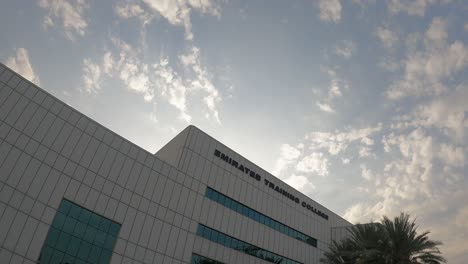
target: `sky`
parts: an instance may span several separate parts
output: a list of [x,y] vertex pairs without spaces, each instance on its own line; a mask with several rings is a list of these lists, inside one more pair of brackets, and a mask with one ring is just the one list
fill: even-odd
[[292,1],[176,0],[117,0],[113,1],[69,0],[3,0],[0,11],[0,61],[68,104],[150,152],[155,152],[187,126],[193,124],[284,181],[353,223],[377,221],[384,215],[393,217],[404,211],[415,217],[421,231],[431,230],[430,238],[443,241],[442,251],[450,263],[465,263],[468,256],[468,175],[465,168],[468,154],[468,2],[464,0],[298,0]]

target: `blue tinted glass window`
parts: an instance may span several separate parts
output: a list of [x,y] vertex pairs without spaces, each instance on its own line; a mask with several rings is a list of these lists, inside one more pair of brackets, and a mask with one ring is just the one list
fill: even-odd
[[[217,243],[226,247],[234,249],[245,253],[259,258],[273,263],[283,263],[300,264],[299,262],[292,260],[277,254],[260,248],[251,244],[244,242],[213,229],[203,225],[199,224],[197,234],[213,242]],[[211,235],[206,236],[208,230]],[[197,263],[205,263],[203,262],[194,262]]]
[[212,259],[207,258],[196,254],[193,254],[191,260],[190,264],[223,264],[222,262],[216,261]]
[[41,252],[38,263],[42,264],[55,263],[109,263],[118,233],[121,225],[67,200],[62,200],[48,233]]
[[317,247],[317,243],[315,239],[302,233],[287,226],[244,205],[208,187],[205,194],[207,197],[247,217],[265,225],[275,230],[291,237],[297,239],[315,247]]

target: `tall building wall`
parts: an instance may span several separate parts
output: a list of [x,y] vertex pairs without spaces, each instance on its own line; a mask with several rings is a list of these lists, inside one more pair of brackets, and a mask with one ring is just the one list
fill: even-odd
[[[42,264],[52,254],[50,260],[60,257],[83,261],[80,251],[73,254],[73,247],[54,242],[54,232],[62,232],[57,241],[65,237],[83,246],[87,237],[78,228],[81,217],[73,216],[73,207],[85,214],[91,214],[107,228],[103,234],[101,226],[94,228],[91,220],[86,220],[88,230],[97,231],[90,246],[100,245],[98,233],[107,236],[100,257],[109,253],[110,263],[190,263],[202,256],[224,263],[271,263],[270,258],[284,258],[284,263],[318,263],[331,238],[331,227],[350,225],[345,220],[279,180],[195,127],[190,126],[155,155],[137,146],[70,107],[0,64],[0,263],[37,263],[40,258]],[[206,228],[216,230],[208,234],[222,233],[223,241],[206,237]],[[314,238],[308,243],[294,237],[299,235]],[[208,195],[208,191],[219,193],[218,199]],[[252,174],[240,169],[240,165],[256,173]],[[285,191],[280,194],[269,182]],[[234,203],[245,211],[233,210]],[[241,246],[250,245],[247,250]],[[302,206],[303,201],[309,208]],[[292,196],[300,201],[293,201]]]

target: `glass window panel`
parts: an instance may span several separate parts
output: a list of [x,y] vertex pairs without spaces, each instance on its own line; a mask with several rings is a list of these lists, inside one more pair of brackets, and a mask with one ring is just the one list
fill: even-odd
[[95,235],[97,231],[98,230],[92,227],[88,226],[88,227],[83,238],[86,241],[90,243],[92,243],[94,241]]
[[82,210],[80,215],[79,217],[79,221],[84,223],[86,224],[88,223],[92,213],[90,211],[86,210]]
[[120,229],[120,225],[102,216],[96,214],[78,205],[67,200],[62,200],[58,210],[53,220],[40,254],[40,263],[74,263],[109,263],[113,248],[115,244],[116,236]]
[[229,197],[222,194],[208,187],[206,188],[205,196],[239,213],[253,220],[263,224],[277,231],[316,247],[316,243],[311,243],[307,242],[309,236],[301,233],[281,223],[266,216],[261,213],[254,210],[234,200]]
[[78,221],[75,226],[75,228],[73,232],[73,235],[81,239],[85,235],[86,229],[87,226],[83,223]]
[[[262,249],[258,247],[236,239],[217,231],[205,226],[199,224],[199,226],[197,234],[201,234],[204,238],[208,230],[212,234],[209,237],[209,239],[214,242],[219,244],[245,253],[268,261],[274,263],[281,263],[285,264],[287,263],[296,264],[300,264],[300,263],[281,256],[272,252]],[[197,258],[192,258],[192,263],[205,263],[201,259]]]
[[218,194],[219,198],[218,196],[218,202],[223,205],[225,205],[226,201],[226,197],[224,195],[220,194]]
[[197,231],[197,235],[204,237],[205,237],[204,234],[204,230],[206,228],[202,225],[198,225]]
[[255,213],[256,213],[254,210],[250,209],[248,209],[248,217],[252,219],[256,218],[255,217]]
[[80,247],[81,241],[82,240],[72,236],[69,243],[68,248],[66,252],[68,254],[72,256],[76,256]]
[[117,236],[119,232],[120,228],[120,225],[116,223],[112,222],[109,229],[109,234],[114,235],[112,236]]
[[61,252],[57,250],[56,249],[53,253],[53,255],[51,259],[50,258],[50,263],[54,263],[54,264],[56,263],[58,263],[56,264],[61,263],[62,260],[64,256],[64,253]]
[[101,253],[101,254],[100,258],[99,263],[109,263],[110,260],[112,255],[112,251],[108,250],[103,250]]
[[61,252],[65,252],[68,246],[71,237],[72,236],[64,232],[61,232],[58,240],[56,244],[56,247],[57,249],[63,251]]
[[106,233],[108,232],[111,222],[110,221],[106,219],[102,219],[99,225],[99,228],[98,229]]
[[89,264],[84,260],[83,260],[76,258],[74,264]]
[[61,263],[64,264],[73,264],[75,263],[75,259],[74,257],[67,254],[66,254],[63,259]]
[[77,206],[72,206],[69,212],[68,216],[72,217],[73,218],[78,219],[80,215],[82,210],[81,207]]
[[63,231],[69,234],[73,234],[74,229],[77,222],[75,219],[71,218],[67,218],[62,228]]
[[219,241],[218,240],[218,234],[220,233],[216,232],[209,232],[211,233],[209,237],[209,239],[215,242]]
[[217,192],[213,191],[212,195],[212,199],[215,201],[219,201],[219,194]]
[[232,209],[233,209],[233,200],[228,198],[226,198],[225,204],[227,208]]
[[109,234],[106,237],[105,241],[104,246],[105,249],[110,250],[112,251],[114,246],[114,243],[116,238],[113,236]]
[[231,237],[227,236],[225,239],[225,243],[226,247],[232,248],[233,246],[233,239]]
[[88,257],[88,261],[92,263],[98,263],[101,253],[101,248],[97,247],[93,247],[92,246],[91,251]]
[[87,260],[90,252],[91,250],[92,244],[86,242],[82,242],[79,249],[77,257],[83,260]]
[[224,264],[222,263],[217,261],[201,256],[194,254],[192,254],[191,262],[189,263],[194,264]]
[[68,214],[70,209],[71,209],[72,205],[69,201],[66,200],[62,203],[61,204],[58,210],[58,211],[64,214],[65,215],[67,215]]
[[98,246],[103,247],[106,239],[107,234],[100,230],[97,231],[94,241],[94,244]]
[[206,197],[208,197],[210,199],[214,200],[214,191],[212,189],[208,188],[206,190]]
[[281,224],[280,226],[280,230],[279,231],[284,234],[286,234],[286,231],[287,227],[285,225]]
[[53,248],[49,247],[50,246],[45,246],[41,253],[40,258],[39,256],[40,263],[49,263],[50,259],[52,256],[54,252]]
[[58,229],[61,229],[65,221],[66,217],[67,216],[59,212],[57,212],[55,217],[54,218],[52,225]]
[[100,223],[100,219],[101,217],[99,215],[93,214],[91,216],[88,224],[93,227],[98,228],[99,228]]
[[46,244],[52,246],[50,247],[54,247],[60,235],[60,231],[57,229],[53,227],[52,226],[49,230],[49,232],[46,239]]
[[241,211],[242,209],[241,214],[243,214],[244,216],[248,216],[249,212],[249,211],[247,207],[242,205]]

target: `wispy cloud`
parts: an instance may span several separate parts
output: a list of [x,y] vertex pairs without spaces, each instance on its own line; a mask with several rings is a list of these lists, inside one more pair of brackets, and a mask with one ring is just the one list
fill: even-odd
[[448,35],[445,28],[446,22],[440,18],[434,18],[423,39],[426,49],[422,51],[417,49],[409,52],[406,59],[403,62],[405,72],[402,78],[394,81],[387,90],[387,96],[391,99],[398,99],[409,96],[418,96],[439,95],[447,91],[447,87],[444,85],[444,81],[448,79],[454,74],[458,73],[468,65],[468,49],[460,40],[449,44],[447,40]]
[[328,89],[327,96],[321,100],[316,101],[316,105],[318,106],[321,111],[328,113],[336,113],[335,109],[332,107],[332,103],[335,99],[336,98],[340,97],[343,95],[342,91],[342,87],[346,88],[347,90],[348,86],[348,85],[346,81],[342,80],[338,77],[336,72],[332,69],[324,67],[322,67],[322,71],[326,73],[329,77],[330,79],[330,83]]
[[38,76],[34,71],[29,58],[28,50],[24,48],[18,48],[15,55],[10,57],[6,60],[6,65],[27,79],[34,83],[38,85],[40,85],[40,80]]
[[423,16],[425,15],[426,10],[430,5],[446,3],[450,1],[444,0],[388,0],[387,3],[388,8],[391,14],[397,14],[401,12],[407,13],[408,15]]
[[356,50],[356,43],[350,40],[343,40],[335,46],[335,53],[340,56],[346,59],[350,59],[355,52]]
[[306,137],[307,142],[310,144],[309,148],[316,150],[320,150],[325,149],[330,155],[336,155],[345,150],[350,144],[355,142],[363,146],[370,146],[374,144],[374,140],[370,139],[373,135],[382,130],[382,123],[377,125],[358,129],[346,129],[345,131],[325,132],[313,132],[309,133]]
[[205,14],[219,17],[221,14],[221,8],[218,1],[210,0],[197,1],[187,0],[172,1],[164,0],[142,0],[146,7],[142,7],[139,1],[127,1],[119,3],[116,8],[116,13],[123,18],[138,17],[146,24],[152,20],[154,16],[150,13],[145,11],[148,9],[166,19],[170,24],[184,27],[185,31],[185,37],[188,41],[193,39],[191,16],[192,11],[196,11]]
[[335,111],[329,104],[320,102],[318,102],[316,103],[320,110],[321,110],[328,113],[335,113]]
[[163,96],[168,99],[168,102],[179,110],[180,112],[179,118],[184,121],[188,123],[191,121],[192,117],[188,114],[187,105],[187,88],[184,82],[180,76],[170,66],[168,62],[167,58],[162,58],[159,63],[153,65],[155,71],[156,77],[156,82]]
[[294,162],[298,159],[301,154],[301,146],[295,147],[288,144],[283,144],[280,149],[280,156],[277,160],[275,164],[275,167],[273,171],[273,174],[278,175],[290,164]]
[[387,27],[378,27],[376,31],[376,35],[386,49],[392,49],[398,43],[399,39],[398,34]]
[[189,81],[191,89],[195,91],[200,91],[205,93],[203,100],[205,104],[208,108],[210,112],[213,117],[219,124],[221,123],[218,112],[217,108],[217,104],[221,101],[221,97],[219,92],[212,81],[212,77],[207,68],[202,65],[200,58],[200,50],[196,47],[192,47],[189,53],[180,55],[179,58],[183,65],[189,69],[194,72],[194,78]]
[[312,152],[312,153],[304,157],[297,163],[296,168],[297,171],[305,173],[314,173],[320,176],[325,176],[329,174],[329,166],[330,164],[327,158],[325,157],[324,153],[318,152]]
[[327,22],[332,22],[336,23],[340,22],[341,18],[342,6],[340,0],[320,0],[318,3],[320,20]]
[[83,81],[84,83],[85,91],[89,93],[95,93],[100,89],[100,85],[101,71],[100,67],[98,64],[94,63],[89,59],[84,59],[83,64]]
[[44,18],[43,23],[43,27],[47,29],[48,28],[56,25],[57,21],[61,22],[64,29],[66,35],[70,40],[74,40],[76,35],[80,36],[84,36],[88,27],[88,23],[85,18],[84,15],[85,10],[89,7],[86,0],[69,0],[39,0],[39,6],[47,10],[48,14]]

